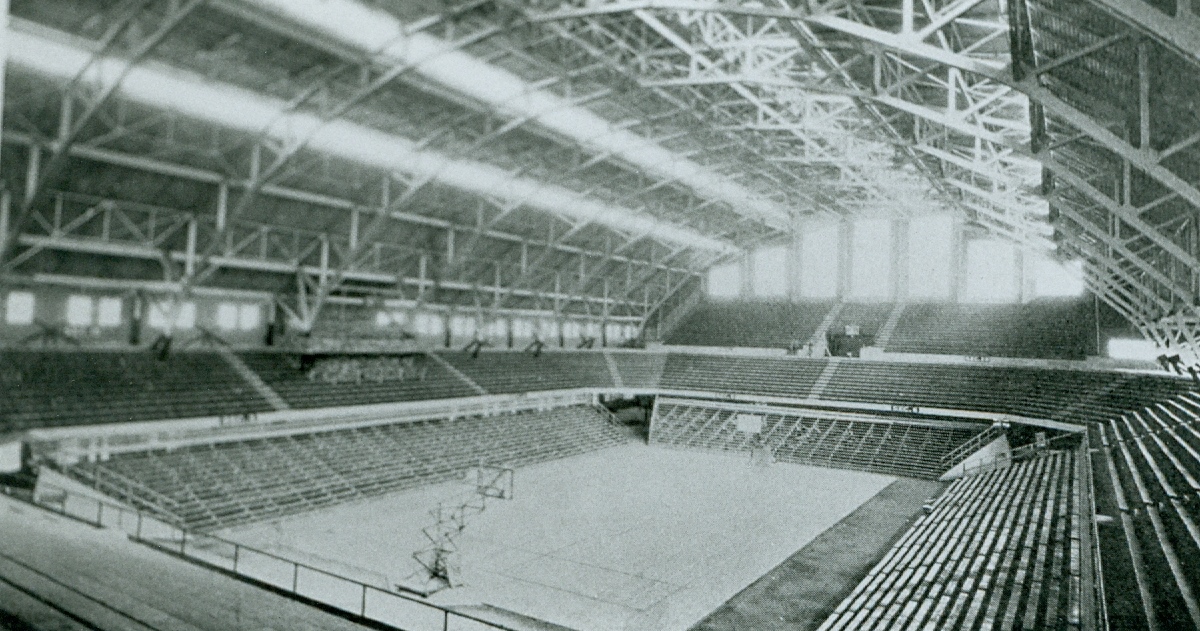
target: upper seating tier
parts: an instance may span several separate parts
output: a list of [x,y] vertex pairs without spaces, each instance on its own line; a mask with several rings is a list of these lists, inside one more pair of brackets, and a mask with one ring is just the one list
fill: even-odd
[[[808,398],[889,405],[948,408],[1080,422],[1111,418],[1192,389],[1188,381],[1147,375],[971,365],[955,365],[776,357],[627,352],[545,352],[536,357],[528,353],[491,351],[477,356],[459,352],[408,356],[403,373],[376,379],[366,372],[361,379],[327,381],[306,369],[299,355],[277,352],[241,352],[240,359],[292,408],[317,408],[468,397],[484,393],[501,394],[580,388],[665,389],[804,399]],[[10,351],[0,355],[0,433],[35,428],[252,413],[272,409],[262,396],[217,353],[181,353],[162,363],[145,353]]]
[[[1078,360],[1095,353],[1095,324],[1091,307],[1087,301],[1043,299],[1024,304],[976,305],[945,303],[906,304],[884,348],[889,352]],[[686,316],[668,337],[666,343],[676,345],[734,347],[785,348],[794,342],[807,342],[837,303],[816,301],[786,302],[739,302],[704,302]],[[897,304],[846,302],[830,324],[829,332],[842,332],[846,325],[857,325],[862,335],[876,336]]]
[[0,433],[33,428],[222,415],[238,415],[269,410],[271,406],[216,352],[182,352],[161,361],[149,353],[81,351],[0,350]]

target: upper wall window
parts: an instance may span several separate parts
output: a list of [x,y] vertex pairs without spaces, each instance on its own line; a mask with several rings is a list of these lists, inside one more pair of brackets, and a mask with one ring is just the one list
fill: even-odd
[[912,218],[909,223],[908,264],[908,297],[916,299],[947,299],[951,296],[953,248],[954,244],[954,218],[948,215],[932,215]]
[[801,261],[801,296],[809,298],[830,298],[836,296],[838,291],[839,261],[839,225],[831,223],[807,226],[802,234]]
[[853,230],[853,258],[851,264],[850,295],[855,298],[870,299],[887,299],[890,294],[892,236],[890,219],[867,219],[854,222]]
[[13,291],[8,294],[5,301],[5,323],[13,325],[25,325],[32,324],[34,317],[35,297],[31,292],[19,291]]
[[789,277],[787,261],[787,248],[783,246],[773,246],[759,249],[752,255],[753,275],[753,287],[755,296],[762,297],[779,297],[786,296],[788,292]]
[[68,297],[66,305],[66,321],[69,326],[76,327],[84,327],[91,326],[93,322],[94,312],[94,302],[91,296],[77,295],[72,295]]
[[739,296],[741,284],[741,269],[737,262],[713,267],[709,270],[707,286],[709,296],[719,298],[731,298]]
[[120,325],[122,321],[123,302],[121,298],[111,297],[102,297],[98,299],[97,308],[97,316],[96,323],[102,327],[115,327]]

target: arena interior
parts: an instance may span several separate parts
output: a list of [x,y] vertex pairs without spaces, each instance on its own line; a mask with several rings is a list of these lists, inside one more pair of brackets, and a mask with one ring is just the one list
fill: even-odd
[[0,0],[0,599],[0,631],[180,631],[361,629],[550,631],[1145,630],[1200,629],[1200,1],[1182,0]]

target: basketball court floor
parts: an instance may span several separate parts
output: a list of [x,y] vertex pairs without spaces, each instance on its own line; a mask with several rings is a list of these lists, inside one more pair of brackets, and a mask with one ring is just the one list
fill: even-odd
[[[883,475],[789,464],[754,465],[747,456],[673,450],[634,444],[518,469],[515,476],[512,500],[488,498],[483,512],[468,516],[452,559],[462,585],[430,595],[431,602],[454,607],[484,604],[582,631],[639,630],[683,631],[860,506],[895,479]],[[430,543],[421,530],[436,523],[430,513],[440,504],[454,507],[474,494],[475,477],[468,482],[441,484],[226,531],[221,536],[381,586],[421,583],[421,566],[411,555]]]

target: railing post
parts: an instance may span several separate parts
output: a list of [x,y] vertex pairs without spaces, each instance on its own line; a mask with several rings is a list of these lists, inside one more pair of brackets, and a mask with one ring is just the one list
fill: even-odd
[[362,592],[360,612],[360,617],[366,618],[366,607],[367,593],[368,587],[366,584],[362,584]]
[[102,527],[102,521],[103,509],[104,505],[102,501],[97,501],[96,527]]
[[181,533],[180,552],[180,556],[186,556],[185,551],[186,542],[187,536],[187,531],[183,529],[180,529]]
[[137,521],[135,538],[140,541],[142,538],[141,534],[142,530],[143,512],[139,511],[137,513]]
[[238,572],[238,568],[240,548],[240,544],[235,543],[234,550],[233,566],[232,570],[236,575]]
[[293,562],[293,579],[292,592],[297,594],[298,584],[298,574],[299,564]]
[[448,631],[449,627],[448,621],[449,619],[449,610],[445,609],[443,611],[444,616],[443,627],[443,631]]

